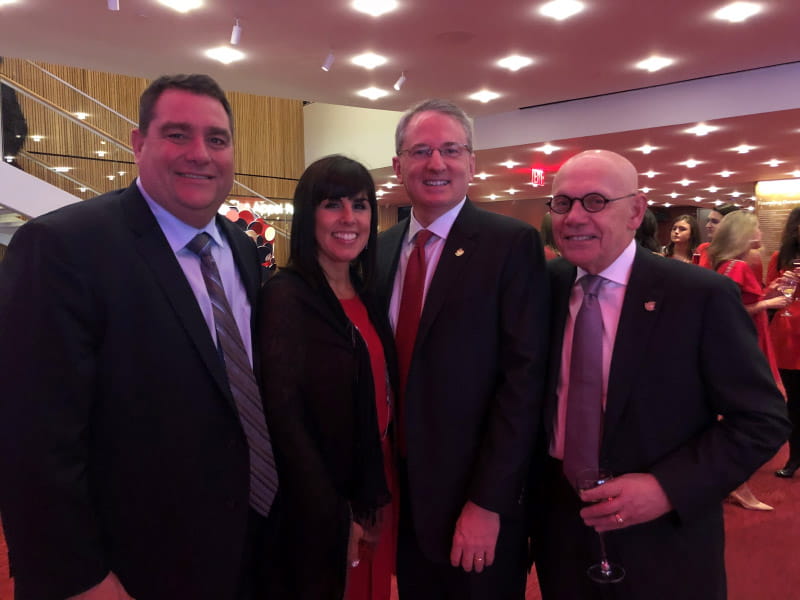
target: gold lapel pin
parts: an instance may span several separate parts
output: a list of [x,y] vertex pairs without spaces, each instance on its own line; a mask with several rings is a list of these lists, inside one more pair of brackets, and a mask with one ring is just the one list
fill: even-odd
[[464,253],[465,252],[463,248],[458,248],[455,252],[455,256],[458,257],[462,256]]
[[654,301],[649,301],[644,303],[644,307],[646,311],[651,312],[655,310],[656,306],[656,302]]

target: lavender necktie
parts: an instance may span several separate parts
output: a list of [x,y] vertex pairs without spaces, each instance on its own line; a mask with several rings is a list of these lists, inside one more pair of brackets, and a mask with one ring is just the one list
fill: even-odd
[[565,429],[565,440],[563,469],[568,480],[574,486],[579,472],[584,469],[597,469],[602,431],[602,400],[603,378],[602,374],[603,354],[602,350],[603,326],[598,293],[605,278],[587,274],[580,279],[584,292],[583,300],[575,322],[573,332]]
[[267,516],[278,487],[278,478],[269,435],[265,421],[260,393],[238,328],[231,311],[221,280],[216,263],[211,253],[212,237],[204,232],[194,237],[186,247],[200,257],[202,275],[211,301],[219,348],[223,357],[229,385],[249,447],[250,463],[250,504],[260,515]]

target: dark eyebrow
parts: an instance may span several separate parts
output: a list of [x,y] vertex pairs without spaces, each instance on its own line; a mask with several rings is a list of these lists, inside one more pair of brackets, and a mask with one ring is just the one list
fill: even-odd
[[[164,122],[159,129],[160,131],[177,130],[185,132],[193,130],[193,126],[185,122],[174,122]],[[213,127],[209,127],[204,131],[204,135],[211,135],[222,136],[231,139],[231,133],[227,128]]]

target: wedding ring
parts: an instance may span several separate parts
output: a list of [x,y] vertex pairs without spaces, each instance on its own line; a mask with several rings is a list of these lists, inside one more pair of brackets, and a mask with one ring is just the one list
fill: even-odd
[[351,567],[355,568],[359,566],[360,562],[360,560],[358,559],[351,561]]
[[485,559],[482,557],[476,557],[474,558],[475,562],[481,562]]
[[624,520],[619,513],[616,513],[614,516],[618,525],[620,525],[620,526],[624,524]]

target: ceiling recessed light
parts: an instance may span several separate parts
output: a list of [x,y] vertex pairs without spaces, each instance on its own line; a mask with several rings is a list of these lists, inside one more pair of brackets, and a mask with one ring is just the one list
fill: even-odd
[[489,194],[491,195],[487,196],[490,200],[494,200],[500,197],[494,194]]
[[397,8],[398,4],[397,0],[354,0],[351,6],[356,10],[363,13],[368,14],[374,17],[378,17]]
[[760,12],[762,8],[759,4],[751,2],[739,1],[727,5],[719,9],[714,13],[714,17],[721,20],[726,20],[732,23],[742,22]]
[[160,3],[181,13],[185,13],[201,7],[203,3],[202,0],[159,0]]
[[356,93],[361,96],[369,99],[373,101],[386,96],[390,93],[389,92],[380,88],[370,87],[359,91]]
[[655,176],[659,174],[659,173],[652,170],[652,169],[642,174],[649,178],[653,178]]
[[800,170],[795,170],[790,173],[789,174],[796,178],[800,178]]
[[641,188],[640,188],[642,192],[646,194],[650,192],[652,188],[647,187],[643,187]]
[[396,186],[400,185],[390,181],[383,184],[382,185],[387,188],[391,189],[394,187],[398,187]]
[[655,55],[636,63],[636,67],[643,70],[647,70],[649,72],[655,72],[668,66],[674,63],[674,60],[669,58],[657,56]]
[[716,186],[713,186],[713,185],[705,189],[711,193],[715,193],[720,189]]
[[718,127],[705,124],[706,123],[698,123],[697,125],[691,128],[685,130],[686,133],[690,133],[694,134],[698,136],[704,136],[718,129]]
[[475,177],[480,179],[483,180],[484,180],[491,176],[491,175],[485,172],[483,172],[475,174]]
[[742,193],[738,191],[735,191],[731,193],[727,195],[729,195],[735,198],[741,197]]
[[4,158],[5,161],[9,163],[13,162],[15,158],[15,156],[11,155],[5,155]]
[[17,1],[15,0],[0,0],[0,6],[6,5],[7,4],[11,4]]
[[740,144],[740,145],[730,150],[735,151],[741,154],[745,154],[756,148],[757,147],[745,144]]
[[126,171],[119,171],[116,173],[120,176],[124,176],[126,173]]
[[80,187],[77,189],[81,192],[85,192],[88,191],[88,188],[84,187]]
[[533,63],[533,59],[518,55],[511,55],[509,56],[497,61],[497,65],[511,71],[517,71]]
[[381,197],[387,193],[385,190],[381,189],[377,189],[376,192],[375,191],[377,197]]
[[699,164],[701,164],[701,161],[698,161],[694,159],[686,159],[688,160],[679,163],[677,163],[685,166],[688,168],[693,168]]
[[696,196],[692,199],[696,202],[699,202],[703,200],[703,198],[699,196]]
[[517,194],[519,190],[514,189],[513,187],[506,190],[505,191],[511,195]]
[[475,100],[485,103],[498,98],[500,94],[493,92],[489,90],[484,89],[480,91],[472,94],[468,98]]
[[672,204],[668,202],[664,203],[665,208],[666,207],[668,207],[672,206]]
[[647,203],[650,206],[654,205],[656,203],[652,200],[648,200]]
[[746,210],[753,211],[755,210],[755,206],[752,206],[752,205],[748,207],[747,206]]
[[113,180],[115,179],[115,175],[108,175],[105,177],[109,180]]
[[564,20],[581,12],[584,8],[584,4],[576,0],[552,0],[539,7],[539,13],[543,15],[554,19],[560,21]]
[[724,170],[720,172],[717,174],[724,178],[728,178],[728,177],[735,172],[733,172],[726,170]]
[[31,138],[34,142],[40,142],[43,138],[45,136],[37,135],[32,135]]
[[514,167],[521,163],[516,162],[509,159],[509,160],[506,161],[502,163],[499,164],[503,166],[504,166],[509,169],[513,168]]
[[228,46],[221,46],[204,51],[206,56],[221,63],[226,65],[244,58],[245,56],[243,52]]
[[683,186],[686,187],[692,183],[694,183],[694,181],[689,180],[685,178],[675,183],[678,183]]
[[681,195],[682,194],[675,193],[677,192],[672,192],[669,196],[674,199],[675,199]]
[[783,161],[776,159],[772,159],[767,162],[762,163],[771,167],[777,167],[778,165],[783,164],[784,161]]
[[714,203],[715,206],[719,206],[720,205],[724,203],[720,200],[715,200]]
[[535,150],[545,153],[547,155],[551,155],[554,151],[562,149],[559,147],[557,147],[549,143],[547,143],[539,147],[535,148]]
[[658,147],[654,147],[648,144],[645,144],[635,149],[645,154],[649,154],[654,150]]
[[386,63],[387,59],[380,55],[370,52],[369,52],[356,56],[351,59],[352,63],[367,69],[371,70]]
[[61,166],[56,166],[58,167],[53,167],[53,172],[64,173],[68,172],[72,169],[71,167]]
[[107,151],[97,150],[99,151],[95,151],[95,153],[97,156],[102,158],[103,157],[108,153]]

